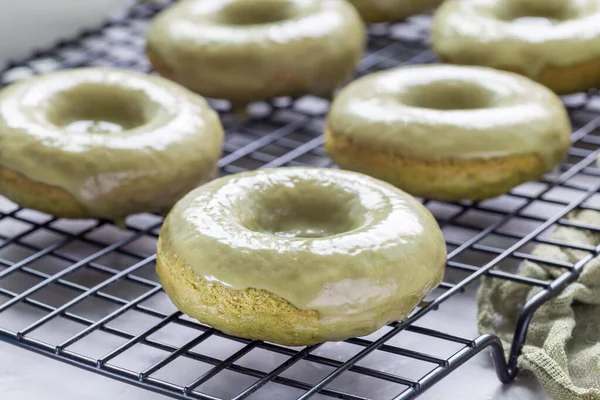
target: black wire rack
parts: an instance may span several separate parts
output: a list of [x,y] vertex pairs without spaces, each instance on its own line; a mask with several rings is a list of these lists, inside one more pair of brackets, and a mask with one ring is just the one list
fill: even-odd
[[[595,163],[600,151],[600,98],[592,92],[572,95],[564,98],[573,123],[572,147],[564,164],[538,181],[524,184],[497,198],[476,203],[423,201],[439,221],[448,243],[448,271],[443,283],[408,320],[390,325],[367,337],[301,348],[289,347],[228,336],[181,314],[169,303],[154,274],[155,246],[162,217],[148,214],[129,217],[123,230],[103,220],[68,221],[23,208],[0,198],[0,339],[64,362],[177,399],[311,398],[372,399],[372,393],[362,393],[337,383],[366,378],[389,390],[377,398],[414,399],[487,347],[491,350],[499,379],[509,383],[517,373],[516,362],[525,339],[529,322],[536,309],[579,276],[586,262],[600,253],[600,247],[571,244],[551,238],[550,234],[558,225],[599,232],[598,228],[565,219],[569,212],[583,209],[600,210],[600,172]],[[219,164],[223,175],[259,168],[290,166],[335,167],[323,151],[323,123],[329,104],[325,99],[307,96],[297,99],[280,98],[250,105],[248,119],[239,119],[226,101],[210,101],[222,118],[227,133],[224,154]],[[8,65],[0,73],[0,86],[40,73],[79,66],[108,66],[152,72],[144,53],[144,37],[149,19],[167,5],[154,3],[137,4],[128,15],[25,60]],[[460,297],[485,275],[543,289],[523,306],[508,362],[504,358],[501,341],[494,335],[471,337],[425,326],[426,316],[454,318],[455,309],[442,307],[448,300]],[[431,17],[416,16],[403,23],[370,26],[368,50],[358,69],[358,75],[402,65],[436,62],[427,42]],[[538,243],[583,251],[587,255],[575,264],[539,258],[530,253]],[[518,266],[524,259],[539,262],[563,273],[552,282],[518,276]],[[450,344],[451,352],[437,352],[435,346],[412,347],[406,335]],[[374,354],[385,356],[388,364],[403,364],[403,374],[363,362]],[[215,394],[210,384],[219,377],[227,380],[232,392]],[[119,362],[129,353],[141,354],[142,363]],[[288,391],[283,395],[261,395],[267,387]],[[313,368],[308,378],[299,378],[294,369]],[[262,354],[252,363],[243,362],[250,354]],[[176,375],[163,373],[171,368],[177,371]]]

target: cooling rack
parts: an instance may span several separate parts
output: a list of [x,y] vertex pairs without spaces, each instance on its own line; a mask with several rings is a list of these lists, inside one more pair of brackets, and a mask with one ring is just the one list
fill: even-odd
[[[499,379],[509,383],[517,374],[516,361],[526,336],[529,320],[539,306],[577,278],[586,262],[598,254],[600,247],[570,244],[550,237],[550,232],[558,226],[598,231],[596,227],[566,220],[568,212],[583,209],[600,210],[600,171],[595,165],[600,149],[600,98],[592,92],[564,97],[573,124],[572,147],[564,164],[538,181],[522,185],[497,198],[480,202],[447,203],[423,200],[441,225],[448,245],[448,271],[443,283],[408,320],[390,325],[367,337],[300,348],[231,337],[181,315],[169,302],[154,275],[155,247],[162,217],[148,214],[129,217],[123,230],[103,220],[69,221],[22,208],[0,197],[0,339],[53,358],[119,380],[178,399],[222,399],[269,398],[414,399],[483,350],[490,349]],[[280,98],[250,105],[248,119],[239,119],[225,101],[211,100],[211,104],[220,114],[227,132],[224,154],[219,164],[223,175],[261,168],[291,166],[335,167],[323,151],[323,122],[329,103],[325,99],[307,96],[297,99]],[[152,72],[144,53],[144,37],[149,19],[167,5],[144,2],[122,18],[21,61],[0,67],[0,86],[40,73],[81,66],[108,66]],[[542,289],[524,305],[507,363],[499,339],[492,335],[467,335],[446,330],[443,322],[432,327],[426,322],[462,318],[474,325],[474,316],[462,316],[460,307],[444,307],[474,291],[481,276],[485,275]],[[430,16],[423,15],[398,24],[373,25],[369,29],[368,51],[358,67],[358,75],[402,65],[436,62],[427,42]],[[543,259],[530,253],[538,243],[583,251],[587,255],[575,264]],[[518,265],[524,260],[538,261],[562,273],[555,281],[544,281],[518,276]]]

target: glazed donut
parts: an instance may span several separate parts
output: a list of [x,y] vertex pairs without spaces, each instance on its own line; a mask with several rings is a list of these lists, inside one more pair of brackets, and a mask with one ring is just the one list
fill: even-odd
[[52,73],[11,85],[0,92],[0,193],[24,207],[36,209],[59,217],[76,218],[101,218],[119,221],[129,214],[154,211],[167,211],[179,198],[214,175],[223,139],[223,130],[217,115],[201,97],[165,79],[122,70],[93,68],[85,68]]
[[449,0],[437,10],[432,36],[434,50],[443,60],[457,64],[480,65],[520,73],[543,84],[559,94],[583,91],[600,86],[600,0],[583,0],[579,1],[565,0]]
[[358,10],[365,21],[375,23],[379,22],[400,21],[410,16],[425,12],[439,5],[444,0],[349,0]]
[[251,101],[281,96],[297,96],[310,93],[327,96],[341,83],[351,76],[362,54],[365,42],[365,28],[356,10],[344,0],[195,0],[176,4],[160,14],[154,19],[148,34],[147,53],[155,69],[162,75],[208,97],[228,99],[237,104],[243,105]]
[[251,339],[265,340],[286,345],[307,345],[369,334],[389,322],[406,318],[411,311],[443,278],[446,255],[445,242],[436,221],[421,203],[393,186],[363,175],[334,169],[300,168],[281,168],[246,173],[220,178],[193,191],[176,204],[164,222],[158,242],[157,272],[164,289],[176,306],[186,314],[229,334]]
[[342,90],[332,104],[326,125],[326,148],[331,157],[343,168],[359,171],[387,181],[414,195],[440,200],[481,199],[497,196],[526,181],[536,179],[559,163],[569,148],[570,122],[563,105],[558,97],[548,89],[520,75],[485,68],[442,65],[430,65],[402,68],[376,73],[359,79]]

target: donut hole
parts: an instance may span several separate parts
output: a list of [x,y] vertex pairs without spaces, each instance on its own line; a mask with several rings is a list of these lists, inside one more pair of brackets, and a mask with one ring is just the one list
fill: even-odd
[[496,14],[499,19],[513,23],[535,25],[549,25],[572,19],[579,17],[579,12],[572,6],[572,2],[563,0],[553,1],[546,0],[542,1],[505,0],[504,2],[500,2],[496,10]]
[[302,183],[291,185],[279,184],[259,194],[247,202],[253,205],[242,218],[242,225],[250,230],[285,238],[322,238],[345,233],[364,225],[366,210],[355,193],[350,192],[342,188],[330,185],[324,186],[307,185]]
[[290,18],[294,13],[294,5],[291,1],[283,0],[241,0],[234,1],[224,6],[221,12],[221,22],[230,25],[258,25],[279,22]]
[[446,80],[432,83],[425,85],[418,85],[408,88],[407,92],[403,94],[401,101],[405,104],[414,107],[439,110],[465,110],[486,108],[493,107],[494,93],[486,87],[477,85],[470,82]]
[[85,84],[57,93],[48,100],[49,105],[46,117],[48,122],[68,132],[75,133],[119,133],[145,125],[150,119],[158,106],[149,100],[141,92],[104,85]]

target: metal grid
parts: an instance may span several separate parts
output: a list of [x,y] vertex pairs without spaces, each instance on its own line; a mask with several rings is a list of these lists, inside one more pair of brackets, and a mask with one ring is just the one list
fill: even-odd
[[[162,218],[151,214],[128,217],[125,230],[104,221],[69,221],[21,208],[0,197],[0,339],[128,383],[180,399],[266,398],[265,388],[300,399],[317,398],[370,399],[372,394],[346,390],[351,379],[368,379],[390,388],[384,398],[413,399],[485,348],[491,348],[499,378],[508,383],[516,375],[516,360],[524,340],[529,320],[538,306],[578,277],[585,263],[600,253],[600,247],[569,244],[548,236],[557,225],[599,231],[596,227],[565,220],[567,213],[579,209],[600,210],[600,171],[594,165],[600,151],[600,99],[593,92],[565,97],[574,127],[568,159],[556,171],[535,182],[527,183],[498,198],[477,203],[467,202],[447,203],[423,200],[442,226],[449,247],[447,278],[426,303],[404,322],[392,324],[369,337],[350,339],[340,343],[294,348],[231,337],[188,318],[173,308],[161,289],[154,273],[155,245]],[[294,100],[283,98],[251,105],[247,121],[238,119],[225,101],[210,102],[221,115],[227,133],[224,154],[219,164],[224,175],[258,168],[288,166],[333,166],[324,151],[322,129],[329,102],[310,96]],[[112,66],[150,72],[150,67],[143,54],[145,30],[149,19],[165,5],[141,4],[123,18],[18,63],[8,65],[0,75],[1,86],[37,73],[80,66]],[[503,359],[501,342],[494,335],[485,335],[474,338],[427,327],[423,320],[457,312],[439,306],[473,288],[482,274],[544,288],[524,306],[508,365]],[[435,62],[426,40],[431,17],[419,16],[401,24],[371,26],[368,53],[359,65],[359,75],[401,65]],[[584,251],[588,255],[576,264],[541,259],[529,253],[539,242]],[[524,259],[539,262],[564,273],[553,282],[520,277],[517,268]],[[451,352],[433,352],[431,346],[411,347],[406,334],[422,339],[435,340],[450,345]],[[375,354],[405,366],[403,374],[363,362]],[[211,394],[211,382],[222,376],[231,384],[231,393]],[[127,365],[118,361],[129,353],[141,353],[146,363]],[[301,379],[291,371],[312,366],[309,378]],[[263,355],[249,365],[244,359],[258,352]],[[162,373],[169,368],[177,371],[177,376]]]

